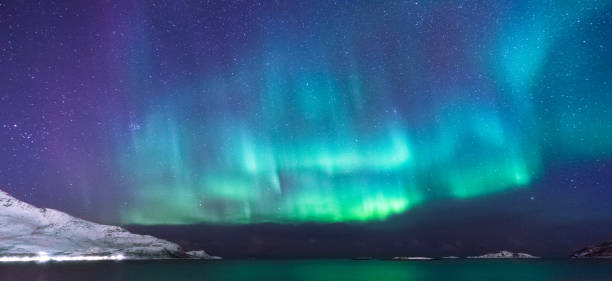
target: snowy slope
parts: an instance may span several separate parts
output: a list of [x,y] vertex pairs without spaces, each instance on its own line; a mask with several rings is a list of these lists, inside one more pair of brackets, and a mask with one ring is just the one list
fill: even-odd
[[52,256],[60,255],[65,256],[102,256],[121,255],[127,258],[215,258],[202,251],[196,256],[189,255],[177,244],[150,236],[131,233],[120,227],[114,226],[102,225],[76,218],[56,210],[39,208],[18,200],[6,193],[0,190],[0,257],[13,256],[27,256],[38,255],[41,251]]
[[539,258],[537,257],[529,254],[523,253],[514,253],[507,251],[503,250],[497,253],[490,253],[479,256],[472,256],[467,258],[471,258],[492,259],[502,259],[507,258],[505,259],[510,259],[535,258]]
[[608,241],[600,244],[588,247],[580,250],[573,253],[571,257],[576,258],[612,258],[612,241]]

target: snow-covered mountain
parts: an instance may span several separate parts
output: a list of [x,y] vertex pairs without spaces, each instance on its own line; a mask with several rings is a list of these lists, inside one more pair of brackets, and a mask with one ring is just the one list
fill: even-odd
[[391,260],[403,261],[408,260],[433,260],[433,258],[427,257],[416,257],[400,256],[395,256],[397,257],[393,257]]
[[608,241],[600,244],[588,247],[575,252],[570,257],[577,258],[612,258],[612,241]]
[[540,258],[529,254],[523,253],[514,253],[507,251],[503,250],[497,253],[490,253],[478,256],[471,256],[467,258],[495,259],[521,259],[538,258]]
[[150,236],[131,233],[120,227],[98,224],[73,217],[65,213],[52,209],[38,208],[19,200],[0,190],[0,257],[28,257],[43,254],[51,256],[121,256],[129,259],[154,258],[218,258],[209,255],[203,251],[199,251],[193,255],[186,252],[177,244]]

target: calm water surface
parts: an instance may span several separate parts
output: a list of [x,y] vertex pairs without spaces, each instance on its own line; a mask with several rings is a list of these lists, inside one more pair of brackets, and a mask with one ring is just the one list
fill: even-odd
[[218,261],[167,260],[163,261],[132,261],[114,262],[43,264],[0,264],[0,280],[46,281],[50,280],[109,281],[123,280],[136,281],[156,281],[208,280],[229,281],[254,280],[305,281],[309,280],[318,281],[328,280],[332,281],[379,281],[383,280],[426,281],[448,280],[453,281],[573,281],[581,280],[612,281],[612,260],[453,260],[431,261],[385,261],[373,260],[363,261],[341,260],[232,260]]

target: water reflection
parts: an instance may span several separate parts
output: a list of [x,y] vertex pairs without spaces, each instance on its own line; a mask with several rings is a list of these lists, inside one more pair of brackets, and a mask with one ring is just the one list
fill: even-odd
[[0,280],[53,281],[57,280],[68,281],[76,280],[99,281],[164,281],[203,280],[226,281],[264,280],[305,281],[370,281],[377,280],[426,281],[450,280],[459,281],[549,281],[590,280],[597,281],[612,280],[612,260],[547,260],[515,261],[501,260],[497,261],[477,260],[409,261],[404,262],[371,260],[367,261],[335,260],[262,260],[191,261],[177,260],[175,261],[140,261],[68,263],[24,264],[0,264]]

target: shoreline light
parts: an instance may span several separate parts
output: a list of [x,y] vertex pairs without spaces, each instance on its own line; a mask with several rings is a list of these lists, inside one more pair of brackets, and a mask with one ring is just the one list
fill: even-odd
[[123,255],[99,256],[69,256],[63,255],[55,256],[51,256],[44,252],[39,252],[37,256],[4,256],[0,257],[0,262],[32,262],[45,263],[50,261],[57,262],[66,262],[89,261],[104,261],[108,260],[119,261],[125,259]]

